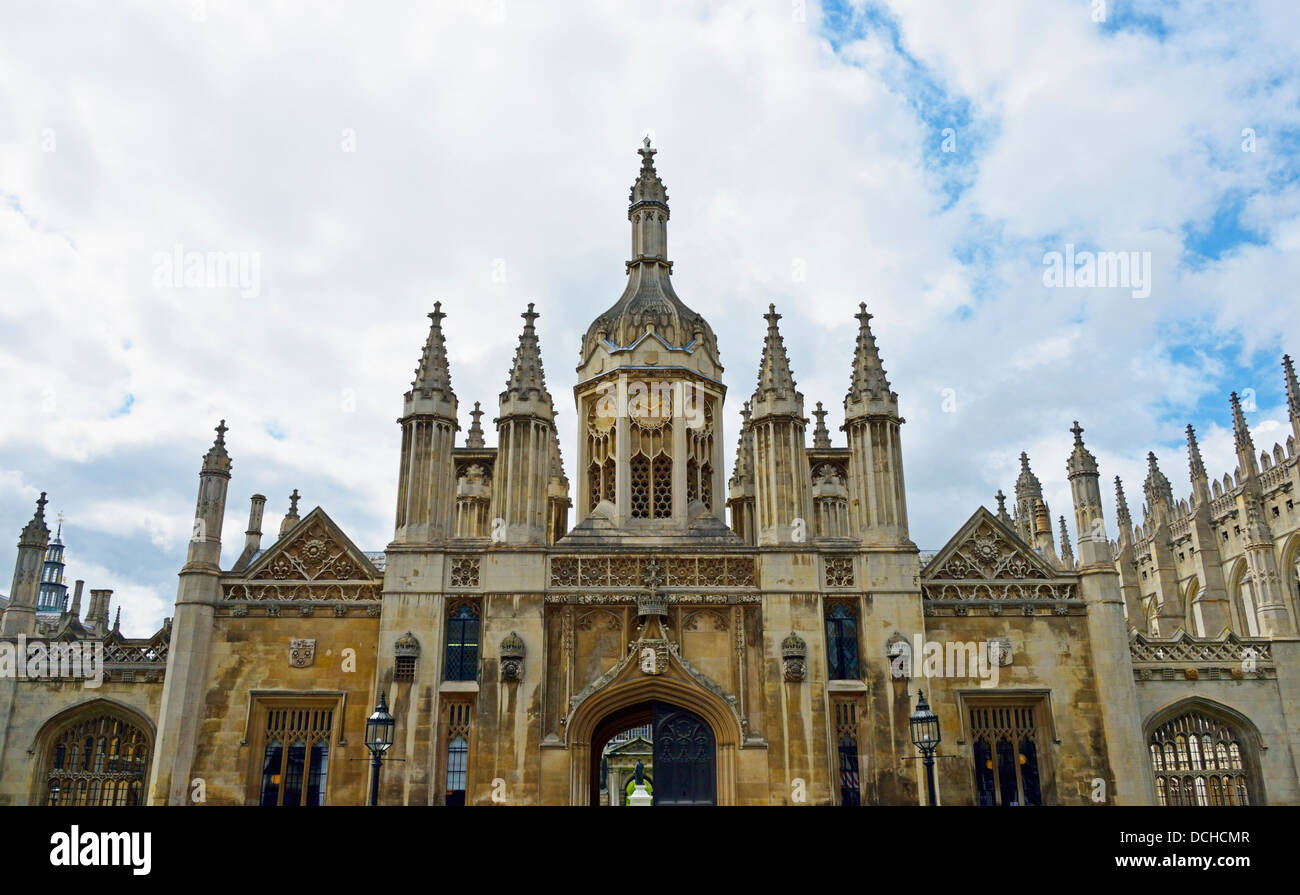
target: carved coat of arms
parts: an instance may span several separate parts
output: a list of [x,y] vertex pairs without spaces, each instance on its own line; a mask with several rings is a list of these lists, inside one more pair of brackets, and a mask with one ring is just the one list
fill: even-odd
[[296,639],[291,639],[289,655],[289,665],[300,668],[310,666],[314,663],[316,644],[316,639]]

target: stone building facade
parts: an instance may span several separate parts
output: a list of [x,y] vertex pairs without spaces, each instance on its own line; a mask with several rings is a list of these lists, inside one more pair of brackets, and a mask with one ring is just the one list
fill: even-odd
[[647,140],[628,208],[633,243],[624,294],[591,324],[581,344],[576,389],[576,483],[567,480],[531,304],[497,411],[497,445],[487,446],[477,402],[463,442],[438,305],[404,406],[393,540],[382,553],[364,553],[320,507],[299,516],[297,491],[277,536],[263,547],[263,496],[253,495],[244,546],[233,566],[221,568],[222,527],[232,467],[222,423],[200,469],[195,526],[172,617],[152,639],[131,642],[107,625],[109,592],[98,590],[83,621],[78,584],[72,607],[38,621],[36,609],[49,537],[41,506],[21,536],[11,598],[0,622],[0,647],[23,638],[103,646],[107,678],[97,691],[51,674],[0,677],[0,803],[362,804],[369,790],[364,721],[384,692],[397,734],[381,776],[380,803],[425,805],[598,804],[605,747],[622,732],[648,726],[657,805],[924,804],[929,796],[908,723],[922,690],[941,723],[936,792],[941,804],[1298,804],[1300,516],[1295,509],[1300,392],[1290,360],[1284,366],[1293,437],[1259,454],[1233,396],[1239,468],[1210,480],[1189,427],[1191,499],[1181,501],[1151,456],[1142,524],[1134,526],[1123,491],[1113,525],[1102,517],[1101,474],[1076,422],[1066,464],[1078,539],[1056,538],[1041,484],[1023,454],[1013,510],[978,508],[938,553],[922,555],[909,536],[899,410],[863,305],[845,398],[844,443],[833,446],[821,402],[810,413],[791,371],[774,306],[769,308],[756,388],[741,407],[732,475],[727,479],[723,370],[713,329],[675,294],[667,248],[668,198]]

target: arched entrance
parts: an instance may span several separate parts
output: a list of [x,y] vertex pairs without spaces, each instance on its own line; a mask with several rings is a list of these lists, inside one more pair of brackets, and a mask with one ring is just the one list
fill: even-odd
[[654,802],[656,806],[683,805],[717,805],[717,752],[715,735],[709,723],[690,710],[665,702],[650,700],[626,706],[605,716],[594,727],[590,744],[589,805],[599,805],[601,757],[608,742],[620,732],[643,725],[651,725],[655,777]]
[[97,699],[62,712],[45,723],[33,744],[33,751],[39,755],[31,803],[59,806],[131,806],[143,804],[145,787],[153,750],[153,728],[151,722],[133,709],[105,699]]

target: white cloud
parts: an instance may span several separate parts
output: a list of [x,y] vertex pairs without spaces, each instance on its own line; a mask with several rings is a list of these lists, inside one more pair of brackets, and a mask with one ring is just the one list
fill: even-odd
[[[560,409],[565,459],[574,460],[570,389],[580,333],[620,295],[629,240],[624,207],[642,129],[654,128],[673,212],[669,244],[679,294],[715,325],[731,390],[725,441],[733,446],[739,404],[752,390],[766,306],[776,302],[801,389],[839,424],[859,301],[865,301],[907,423],[903,436],[914,539],[935,548],[999,486],[1010,491],[1020,449],[1028,450],[1056,511],[1071,517],[1063,476],[1073,418],[1082,421],[1106,479],[1123,474],[1136,513],[1146,450],[1155,448],[1180,493],[1185,477],[1172,456],[1186,418],[1227,420],[1225,386],[1300,340],[1287,289],[1297,276],[1297,188],[1268,186],[1296,167],[1283,135],[1296,125],[1293,12],[1286,3],[1255,2],[1227,15],[1190,2],[1168,6],[1169,36],[1097,29],[1084,2],[889,4],[909,60],[877,28],[833,51],[814,5],[800,24],[781,3],[662,3],[651,17],[632,4],[439,3],[438,7],[209,3],[202,23],[187,3],[116,11],[87,3],[73,18],[36,5],[0,37],[0,323],[0,447],[9,468],[80,512],[92,529],[168,546],[139,560],[134,580],[169,597],[201,458],[217,419],[226,418],[234,463],[225,554],[237,554],[248,494],[261,490],[280,513],[290,488],[302,488],[304,510],[321,503],[364,549],[380,549],[391,535],[400,406],[435,300],[442,300],[463,429],[476,399],[492,419],[526,303],[536,301],[549,385]],[[1045,290],[1041,254],[1068,241],[1102,250],[1152,251],[1156,286],[1146,301],[1117,290]],[[257,252],[263,289],[251,299],[230,288],[170,289],[153,284],[153,257],[178,245],[199,252]],[[1184,252],[1184,228],[1209,219],[1231,191],[1253,192],[1241,219],[1270,241],[1191,266]],[[906,81],[917,66],[969,114],[954,158],[933,162],[940,124]],[[7,492],[0,523],[22,527],[31,499]],[[968,186],[953,203],[941,184],[946,170]],[[1239,151],[1243,126],[1259,130],[1257,153]],[[942,413],[943,389],[956,390],[958,412]],[[1204,449],[1225,464],[1211,425]]]

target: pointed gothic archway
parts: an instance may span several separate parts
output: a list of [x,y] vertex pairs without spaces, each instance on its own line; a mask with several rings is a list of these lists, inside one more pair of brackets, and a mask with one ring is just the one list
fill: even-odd
[[[736,764],[741,732],[734,710],[715,695],[699,687],[666,675],[633,678],[614,684],[591,695],[576,708],[567,725],[571,778],[570,805],[597,805],[600,752],[609,738],[623,729],[660,720],[676,729],[654,732],[656,797],[667,787],[667,792],[678,793],[678,786],[665,779],[660,760],[695,760],[700,752],[692,754],[689,749],[673,747],[672,755],[660,758],[658,741],[699,740],[702,734],[713,757],[711,764],[712,799],[693,800],[692,791],[699,783],[680,786],[681,794],[673,797],[676,803],[731,805],[736,803]],[[657,717],[655,711],[656,702],[662,707]]]
[[653,795],[656,806],[717,805],[717,753],[714,733],[707,721],[688,709],[660,701],[647,701],[624,707],[609,714],[596,725],[590,744],[589,805],[598,806],[600,802],[601,757],[608,742],[619,733],[634,727],[651,726],[652,762],[656,781]]

